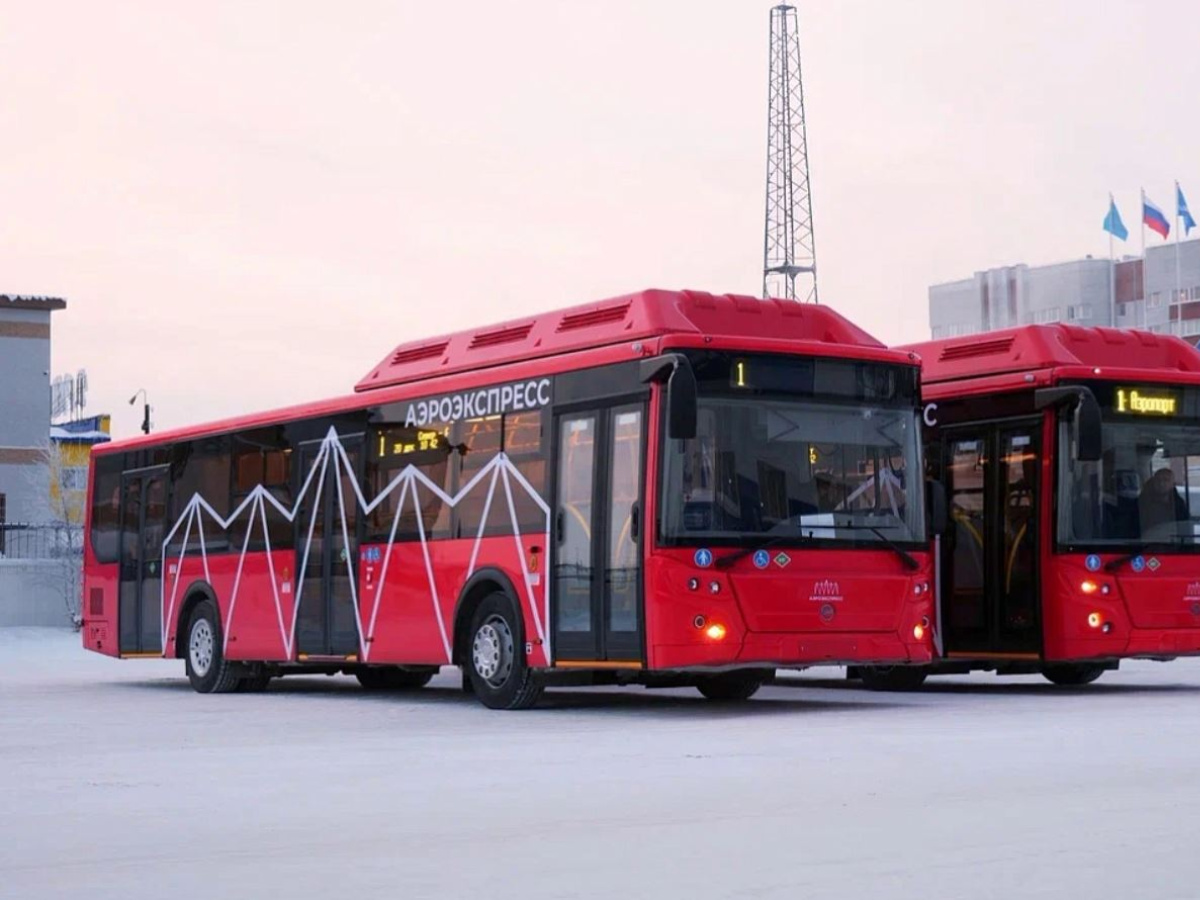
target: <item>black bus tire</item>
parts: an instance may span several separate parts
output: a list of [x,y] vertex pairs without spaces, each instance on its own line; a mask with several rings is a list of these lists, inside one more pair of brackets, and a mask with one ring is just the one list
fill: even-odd
[[769,677],[771,673],[757,670],[743,670],[707,676],[697,684],[697,689],[707,699],[720,702],[739,702],[748,700],[758,691]]
[[243,676],[236,690],[241,693],[259,693],[264,691],[270,683],[272,676],[266,673],[260,672]]
[[928,668],[921,666],[857,666],[859,676],[866,687],[871,690],[897,692],[914,691],[920,688],[928,675]]
[[1046,665],[1043,669],[1042,673],[1045,678],[1054,684],[1060,686],[1082,686],[1096,681],[1105,672],[1105,667],[1101,665],[1076,663],[1078,664],[1060,664]]
[[355,676],[364,689],[372,691],[409,690],[425,687],[433,677],[436,671],[414,671],[391,666],[362,667],[355,671]]
[[221,631],[217,609],[210,600],[203,600],[195,608],[187,626],[185,654],[185,663],[188,679],[194,690],[200,693],[228,693],[237,690],[245,673],[244,666],[226,660],[223,655]]
[[544,687],[529,667],[525,657],[523,624],[515,605],[506,593],[497,591],[483,599],[472,618],[465,662],[474,694],[487,708],[503,710],[525,709],[535,705]]

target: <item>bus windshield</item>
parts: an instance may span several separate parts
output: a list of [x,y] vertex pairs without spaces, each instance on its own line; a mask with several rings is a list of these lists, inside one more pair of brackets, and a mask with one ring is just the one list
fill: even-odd
[[1074,424],[1066,420],[1060,424],[1060,451],[1059,474],[1059,543],[1069,545],[1172,545],[1184,548],[1200,547],[1200,424],[1193,420],[1140,419],[1133,421],[1104,421],[1102,428],[1102,453],[1100,461],[1083,463],[1076,460]]
[[663,465],[661,537],[668,544],[735,546],[778,537],[780,543],[817,541],[862,544],[918,544],[925,539],[918,442],[919,428],[913,390],[882,386],[889,376],[905,378],[899,367],[822,361],[789,360],[798,369],[793,378],[764,377],[748,385],[746,371],[762,372],[761,361],[734,360],[731,367],[732,388],[721,365],[705,365],[703,359],[696,365],[699,394],[696,439],[686,441],[666,440]]

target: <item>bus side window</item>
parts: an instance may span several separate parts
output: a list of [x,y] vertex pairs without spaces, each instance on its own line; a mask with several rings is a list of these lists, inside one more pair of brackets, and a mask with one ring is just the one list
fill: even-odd
[[[384,424],[371,428],[368,435],[367,483],[370,499],[386,494],[367,519],[366,541],[373,543],[387,543],[395,525],[395,541],[419,540],[422,527],[427,540],[450,536],[450,508],[438,495],[416,479],[412,479],[405,491],[403,474],[411,465],[447,494],[453,495],[452,481],[454,448],[450,437],[451,427],[445,423],[434,423],[423,427]],[[420,528],[415,510],[419,507],[421,511]],[[397,522],[396,515],[402,498],[403,506]]]
[[[531,494],[530,490],[544,503],[549,504],[546,486],[547,455],[545,447],[546,430],[544,412],[540,410],[506,414],[503,421],[503,448],[510,461],[523,478],[517,479],[510,471],[509,479],[519,531],[523,534],[546,531],[547,527],[547,512]],[[504,520],[506,524],[511,521],[506,513]]]
[[115,454],[96,458],[93,491],[93,500],[90,535],[93,552],[100,563],[112,563],[118,560],[120,484],[122,454]]

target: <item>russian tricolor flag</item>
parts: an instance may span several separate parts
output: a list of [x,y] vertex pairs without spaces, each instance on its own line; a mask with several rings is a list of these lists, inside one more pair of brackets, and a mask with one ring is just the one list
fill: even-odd
[[1143,191],[1142,195],[1143,213],[1143,224],[1160,235],[1164,240],[1168,237],[1170,230],[1170,224],[1161,210],[1147,198]]

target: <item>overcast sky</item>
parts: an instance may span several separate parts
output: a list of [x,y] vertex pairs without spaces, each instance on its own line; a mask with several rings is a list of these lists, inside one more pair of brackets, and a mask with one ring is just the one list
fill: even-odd
[[[756,294],[760,288],[764,195],[768,4],[738,0],[460,3],[400,2],[35,3],[0,2],[0,192],[0,291],[61,295],[71,304],[54,325],[54,371],[90,370],[92,412],[111,411],[119,434],[135,432],[141,417],[126,400],[139,387],[148,388],[160,428],[343,393],[393,346],[404,340],[655,286]],[[926,338],[926,287],[991,266],[1107,254],[1102,221],[1110,189],[1118,196],[1136,253],[1139,185],[1173,217],[1176,177],[1200,207],[1200,2],[820,0],[800,7],[821,298],[889,344]]]

